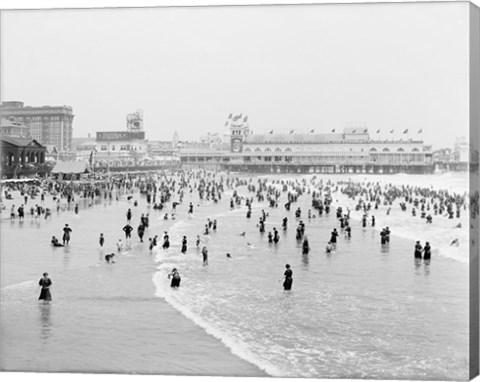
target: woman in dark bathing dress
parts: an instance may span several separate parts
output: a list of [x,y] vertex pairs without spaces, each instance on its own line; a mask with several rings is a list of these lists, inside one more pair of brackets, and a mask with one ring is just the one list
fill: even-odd
[[293,273],[291,269],[289,264],[286,264],[286,270],[284,274],[285,278],[283,285],[284,289],[285,290],[291,290],[293,280],[292,277]]
[[39,280],[39,286],[41,286],[41,292],[39,298],[39,300],[44,300],[45,304],[46,303],[52,300],[52,299],[49,287],[53,284],[48,276],[48,273],[44,273],[43,276],[44,277]]

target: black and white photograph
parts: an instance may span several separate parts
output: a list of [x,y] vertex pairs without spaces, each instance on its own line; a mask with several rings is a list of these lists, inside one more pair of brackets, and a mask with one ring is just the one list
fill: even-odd
[[479,375],[478,295],[479,285],[480,8],[468,1],[332,4],[234,4],[66,8],[0,9],[1,172],[0,197],[0,366],[1,372],[111,374],[285,378],[467,381]]

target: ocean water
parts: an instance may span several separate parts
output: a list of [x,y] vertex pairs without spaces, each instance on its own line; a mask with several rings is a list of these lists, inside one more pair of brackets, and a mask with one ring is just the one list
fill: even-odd
[[[388,217],[384,205],[375,211],[377,226],[362,228],[353,201],[338,193],[333,195],[332,213],[310,219],[305,216],[311,204],[311,195],[305,194],[287,212],[283,207],[284,195],[278,208],[271,209],[266,204],[254,202],[252,218],[246,219],[246,206],[229,209],[231,190],[227,190],[219,203],[203,202],[189,194],[177,208],[177,220],[163,221],[163,211],[148,210],[144,198],[136,194],[140,206],[135,207],[123,197],[111,203],[98,202],[92,207],[81,199],[79,216],[67,210],[49,220],[26,218],[24,223],[8,220],[9,204],[1,216],[1,303],[2,368],[9,370],[68,371],[91,371],[104,372],[298,377],[463,380],[468,378],[468,275],[467,230],[453,228],[460,222],[468,228],[467,210],[458,220],[434,216],[434,224],[426,225],[421,219],[394,207]],[[104,264],[103,255],[114,251],[129,207],[133,210],[134,228],[141,213],[150,212],[150,227],[145,237],[169,233],[171,246],[168,250],[156,249],[152,252],[134,236],[131,244],[116,259],[116,264]],[[370,176],[349,174],[321,177],[325,181],[348,180],[430,186],[437,189],[449,188],[461,193],[468,190],[468,174],[421,176]],[[340,236],[334,252],[328,255],[323,251],[333,229],[338,227],[334,211],[337,206],[352,208],[352,239]],[[38,290],[36,285],[43,271],[49,271],[53,282],[53,304],[37,304]],[[301,207],[312,251],[304,256],[295,237],[297,207]],[[431,241],[433,252],[431,264],[413,262],[413,247],[416,240]],[[269,213],[265,230],[280,229],[280,243],[269,246],[267,236],[259,233],[257,225],[262,208]],[[69,223],[73,230],[70,248],[51,248],[49,242],[51,235],[59,236],[64,223]],[[282,282],[286,262],[291,265],[293,272],[293,290],[284,292]],[[201,250],[194,245],[197,233],[209,250],[209,266],[202,266]],[[171,289],[167,275],[175,266],[182,276],[181,288]],[[390,246],[381,247],[378,229],[388,225],[392,232]],[[218,229],[207,236],[202,234],[207,218],[218,220]],[[182,235],[189,237],[187,254],[180,252]],[[106,235],[105,249],[99,249],[97,242],[100,231]],[[255,196],[245,187],[238,187],[239,194],[246,197]],[[194,216],[187,215],[189,201],[195,204]],[[288,217],[288,230],[281,231],[282,217]],[[454,238],[459,238],[459,248],[448,245]],[[289,178],[300,180],[311,175]]]

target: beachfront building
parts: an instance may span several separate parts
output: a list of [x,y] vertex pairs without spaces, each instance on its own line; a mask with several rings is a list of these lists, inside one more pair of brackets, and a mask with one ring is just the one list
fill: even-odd
[[51,171],[52,176],[56,179],[61,180],[79,180],[83,177],[91,173],[92,171],[87,161],[58,161],[55,165]]
[[142,158],[147,152],[147,144],[144,131],[133,132],[129,131],[104,131],[96,133],[96,141],[95,158],[96,162],[115,164],[126,164],[135,162]]
[[292,130],[289,134],[274,134],[272,130],[267,134],[252,134],[247,125],[232,124],[230,128],[230,141],[227,148],[224,143],[211,147],[206,146],[182,148],[180,156],[183,165],[192,167],[196,164],[212,166],[216,165],[226,170],[277,173],[283,172],[288,173],[394,173],[402,172],[411,173],[428,173],[433,171],[433,164],[431,147],[427,146],[419,139],[406,139],[386,140],[372,139],[367,128],[346,128],[340,133],[317,134],[313,133],[297,134]]
[[453,153],[454,161],[456,165],[456,170],[464,171],[468,171],[469,167],[469,163],[471,159],[470,155],[471,151],[468,139],[465,137],[457,137],[454,144]]
[[72,140],[72,124],[74,115],[70,106],[25,106],[23,102],[14,101],[2,102],[0,109],[2,117],[12,122],[16,122],[28,126],[30,130],[30,137],[42,145],[54,145],[61,152],[71,150]]
[[74,138],[72,143],[75,154],[75,159],[78,161],[89,161],[92,154],[97,148],[97,144],[96,140],[89,137],[87,138]]
[[126,115],[126,130],[120,131],[101,131],[96,133],[96,145],[94,150],[95,162],[95,166],[136,166],[139,162],[143,160],[147,152],[147,143],[145,139],[145,133],[143,130],[143,113],[140,109],[135,112]]
[[14,178],[28,176],[38,174],[44,175],[49,169],[45,164],[45,160],[46,148],[33,139],[29,138],[21,138],[1,137],[1,178]]
[[144,159],[144,164],[167,165],[178,165],[180,162],[178,142],[179,141],[175,142],[175,137],[173,141],[147,141],[147,155]]
[[13,120],[9,120],[5,118],[1,118],[0,121],[1,137],[20,138],[30,138],[30,127],[21,122],[17,122]]

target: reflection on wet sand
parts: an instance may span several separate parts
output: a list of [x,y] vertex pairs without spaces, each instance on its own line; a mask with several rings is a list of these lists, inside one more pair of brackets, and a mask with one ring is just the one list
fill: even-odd
[[38,305],[39,309],[40,327],[40,338],[44,341],[48,340],[52,334],[51,326],[52,328],[52,321],[51,316],[52,304],[48,303],[40,302]]

